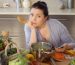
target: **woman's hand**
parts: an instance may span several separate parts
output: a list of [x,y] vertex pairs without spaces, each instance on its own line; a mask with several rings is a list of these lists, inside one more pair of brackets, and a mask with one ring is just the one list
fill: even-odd
[[58,52],[64,52],[65,50],[72,49],[70,45],[66,43],[65,43],[60,47],[54,49]]
[[29,21],[28,20],[27,25],[32,29],[30,30],[34,29],[35,29],[35,28],[31,22]]
[[55,48],[55,51],[58,52],[64,52],[65,50],[64,46],[63,48],[57,47],[59,48]]
[[62,46],[66,49],[64,50],[73,49],[71,45],[67,43],[64,43]]

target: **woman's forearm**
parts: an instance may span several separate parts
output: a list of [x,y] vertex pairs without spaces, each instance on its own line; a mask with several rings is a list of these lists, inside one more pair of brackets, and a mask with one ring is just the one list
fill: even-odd
[[36,31],[35,27],[34,29],[31,30],[31,34],[29,44],[30,42],[30,47],[33,43],[37,42]]

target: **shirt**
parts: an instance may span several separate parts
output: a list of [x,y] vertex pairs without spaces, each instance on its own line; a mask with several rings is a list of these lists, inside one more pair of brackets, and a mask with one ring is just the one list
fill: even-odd
[[[67,43],[74,47],[75,47],[75,45],[74,41],[69,33],[67,29],[61,22],[56,19],[53,19],[49,18],[46,22],[46,23],[48,26],[50,34],[50,37],[48,41],[54,45],[54,47],[58,47],[65,43]],[[25,24],[24,28],[26,41],[26,45],[25,45],[28,50],[30,47],[29,48],[30,44],[29,44],[31,33],[31,29]],[[36,30],[37,38],[37,42],[42,42],[43,40],[43,39],[40,33],[38,33],[40,32]]]

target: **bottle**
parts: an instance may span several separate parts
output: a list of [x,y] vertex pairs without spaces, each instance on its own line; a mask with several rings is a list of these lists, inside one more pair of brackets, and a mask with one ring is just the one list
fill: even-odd
[[30,7],[30,0],[24,0],[23,3],[23,7],[27,9],[31,8]]
[[67,8],[70,9],[74,8],[74,0],[67,0]]

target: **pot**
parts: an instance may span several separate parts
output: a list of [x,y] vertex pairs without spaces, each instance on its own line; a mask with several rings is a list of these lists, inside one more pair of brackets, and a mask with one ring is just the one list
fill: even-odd
[[36,59],[40,59],[42,62],[43,60],[41,60],[46,58],[46,56],[49,56],[46,54],[50,54],[53,53],[53,48],[54,50],[52,43],[46,42],[36,42],[38,43],[33,43],[31,46],[31,52],[34,56]]
[[33,50],[37,50],[36,51],[38,50],[49,51],[50,51],[54,48],[53,47],[52,43],[46,42],[36,42],[38,43],[33,43],[31,46],[32,51]]

